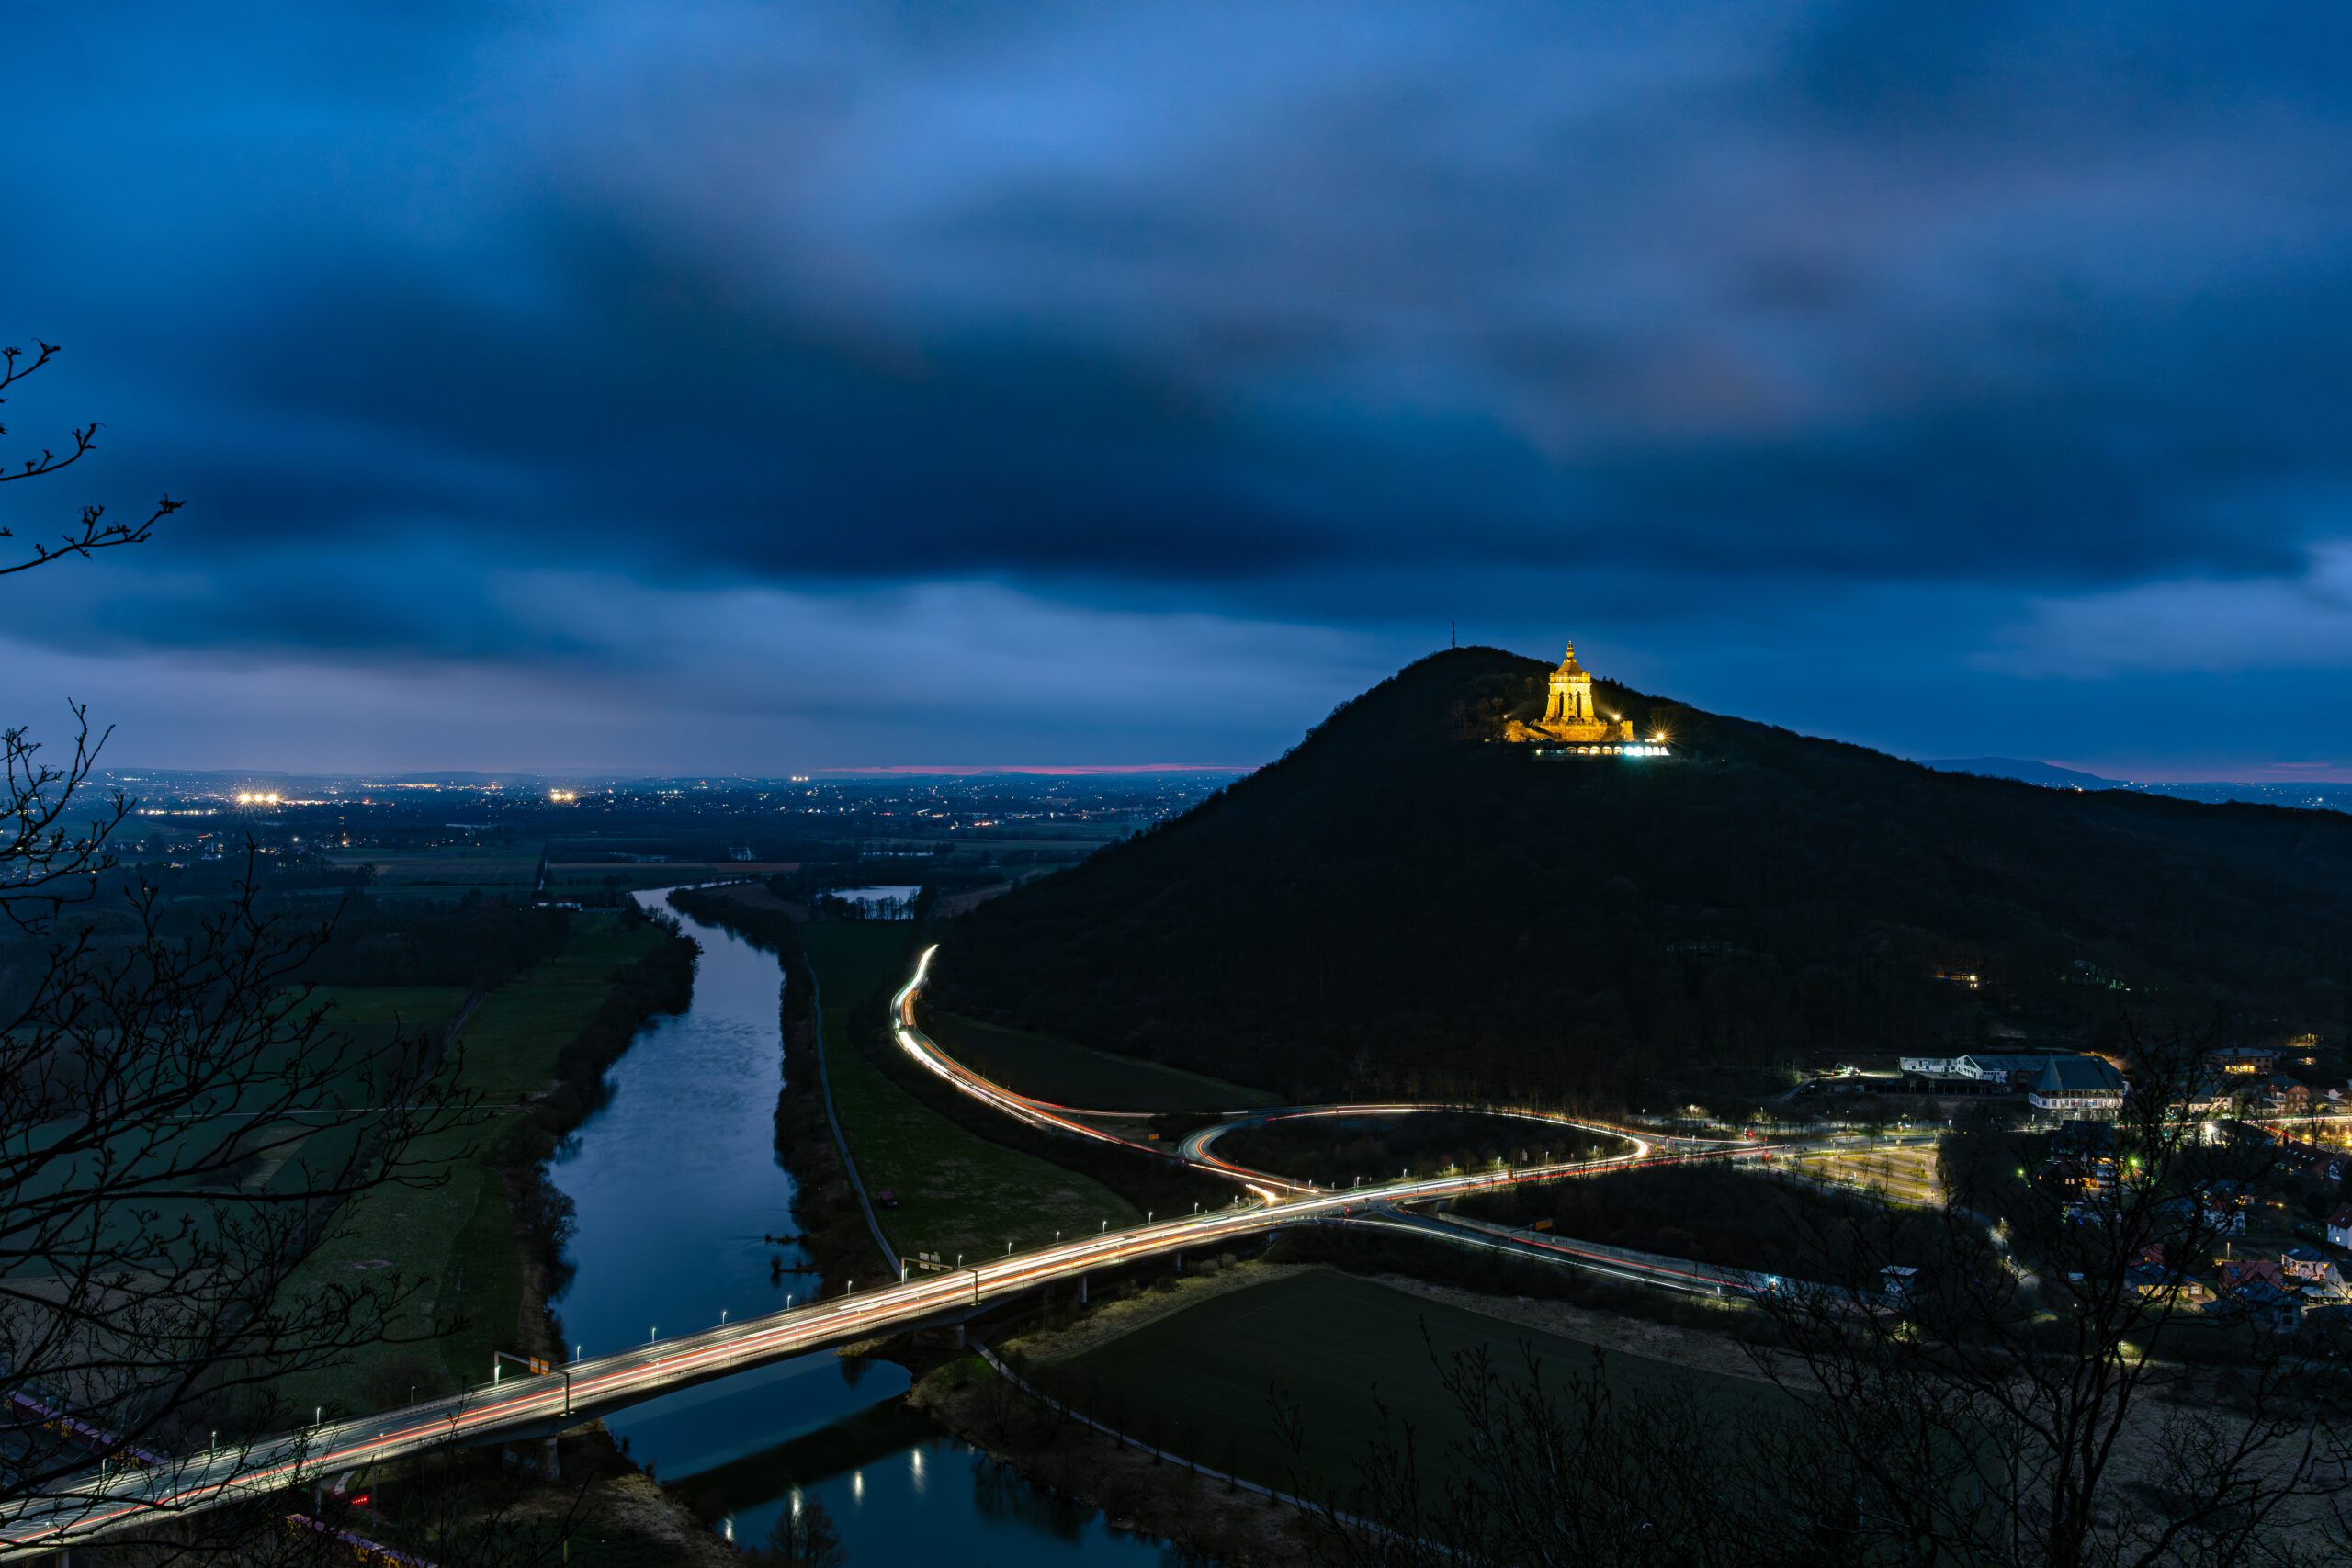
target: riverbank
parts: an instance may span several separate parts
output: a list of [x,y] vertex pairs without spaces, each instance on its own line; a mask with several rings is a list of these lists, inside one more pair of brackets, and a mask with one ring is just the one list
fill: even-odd
[[963,1439],[1016,1471],[1032,1483],[1104,1515],[1112,1530],[1168,1540],[1204,1559],[1228,1565],[1294,1564],[1313,1559],[1311,1524],[1296,1508],[1203,1474],[1073,1419],[1032,1399],[974,1354],[953,1360],[923,1376],[908,1396],[909,1404]]
[[[548,1160],[605,1100],[605,1077],[651,1020],[684,1010],[692,1002],[699,948],[693,940],[634,909],[571,915],[560,948],[504,984],[469,998],[451,1025],[450,1071],[481,1108],[424,1151],[444,1174],[435,1184],[371,1189],[348,1205],[295,1288],[328,1288],[355,1272],[416,1281],[385,1341],[353,1361],[288,1383],[279,1399],[306,1415],[318,1406],[356,1414],[409,1404],[490,1380],[493,1352],[569,1360],[553,1303],[565,1284],[572,1207],[548,1179]],[[387,1466],[365,1481],[383,1516],[368,1532],[425,1546],[452,1529],[526,1528],[594,1546],[601,1561],[623,1564],[691,1562],[707,1531],[633,1465],[600,1425],[591,1422],[562,1436],[560,1477],[541,1478],[502,1464],[495,1453],[444,1455]],[[368,1001],[397,1012],[393,993],[365,993]]]
[[[1616,1380],[1634,1391],[1689,1379],[1728,1412],[1776,1397],[1739,1345],[1722,1335],[1548,1301],[1492,1296],[1399,1275],[1366,1279],[1321,1265],[1223,1261],[1213,1271],[1114,1287],[1089,1310],[1042,1312],[1040,1325],[1008,1335],[993,1349],[1021,1385],[971,1356],[930,1368],[909,1402],[1038,1483],[1104,1510],[1124,1527],[1166,1536],[1209,1556],[1238,1562],[1297,1562],[1318,1544],[1317,1521],[1262,1489],[1317,1496],[1355,1484],[1356,1444],[1376,1426],[1373,1391],[1436,1444],[1453,1414],[1432,1376],[1424,1336],[1434,1333],[1450,1351],[1484,1342],[1507,1356],[1530,1344],[1560,1371],[1585,1369],[1604,1355]],[[1271,1389],[1279,1382],[1292,1406],[1297,1438],[1277,1431]]]
[[[488,1144],[485,1158],[506,1193],[510,1239],[518,1270],[517,1349],[560,1364],[569,1359],[554,1301],[569,1275],[564,1248],[571,1233],[571,1205],[549,1179],[549,1161],[559,1147],[605,1100],[605,1076],[653,1018],[683,1012],[691,1003],[698,946],[688,936],[667,931],[642,955],[610,976],[594,1010],[553,1055],[551,1082],[529,1100],[527,1112],[503,1136]],[[568,1544],[576,1540],[612,1562],[680,1563],[726,1568],[737,1556],[712,1539],[691,1511],[634,1463],[599,1420],[572,1430],[557,1447],[573,1446],[579,1457],[557,1475],[521,1483],[516,1517],[549,1522]],[[624,916],[624,928],[640,923]]]
[[[559,1303],[569,1336],[594,1351],[776,1311],[879,1271],[869,1237],[835,1274],[797,1272],[814,1261],[794,1233],[824,1236],[790,1173],[776,1153],[775,1093],[781,1023],[794,1024],[794,1088],[817,1081],[797,1065],[809,1043],[796,998],[779,998],[779,955],[790,966],[793,930],[763,932],[730,908],[705,920],[703,898],[689,892],[672,904],[705,949],[688,1013],[654,1022],[608,1077],[612,1095],[557,1156],[554,1179],[576,1204],[572,1282]],[[1015,1471],[901,1402],[912,1381],[906,1365],[869,1357],[819,1355],[790,1359],[657,1397],[607,1416],[606,1426],[721,1544],[755,1548],[795,1509],[820,1506],[838,1528],[848,1561],[869,1567],[933,1561],[949,1541],[961,1568],[1163,1568],[1159,1543],[1108,1529],[1099,1513],[1031,1484]],[[866,989],[888,988],[909,931],[899,926]],[[815,1121],[802,1148],[831,1149]],[[833,1001],[834,975],[826,973],[823,1000]]]
[[[925,1370],[908,1396],[908,1404],[1020,1472],[1030,1482],[1102,1511],[1116,1529],[1165,1539],[1220,1563],[1296,1563],[1309,1553],[1312,1526],[1295,1508],[1146,1450],[1141,1442],[1096,1430],[1015,1388],[978,1356],[917,1359]],[[1067,1360],[1207,1301],[1316,1268],[1222,1261],[1209,1269],[1145,1285],[1130,1280],[1109,1290],[1091,1307],[1075,1315],[1049,1309],[1042,1325],[1002,1341],[1002,1353],[1023,1362]]]

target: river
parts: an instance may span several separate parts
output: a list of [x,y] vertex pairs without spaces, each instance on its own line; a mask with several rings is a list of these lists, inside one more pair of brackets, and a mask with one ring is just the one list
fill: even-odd
[[[702,948],[689,1011],[650,1022],[607,1077],[612,1094],[555,1156],[553,1179],[577,1204],[571,1279],[555,1303],[567,1337],[589,1357],[666,1335],[776,1310],[820,1287],[815,1274],[774,1271],[774,1261],[805,1267],[799,1249],[762,1239],[792,1233],[793,1182],[773,1156],[773,1111],[780,1081],[779,968],[775,957],[720,929],[680,917]],[[937,1562],[944,1552],[962,1568],[1012,1568],[1029,1563],[1157,1568],[1170,1556],[1162,1543],[1110,1529],[1100,1513],[1047,1495],[897,1404],[910,1379],[896,1364],[817,1354],[652,1401],[607,1418],[631,1454],[718,1521],[714,1527],[741,1545],[757,1546],[795,1497],[818,1498],[839,1528],[850,1568]],[[664,908],[665,889],[637,895],[648,908]]]

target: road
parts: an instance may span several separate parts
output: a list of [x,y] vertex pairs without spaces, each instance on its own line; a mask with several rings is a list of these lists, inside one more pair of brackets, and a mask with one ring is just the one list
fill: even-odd
[[[1396,1217],[1404,1206],[1684,1156],[1685,1140],[1660,1140],[1607,1123],[1511,1111],[1624,1140],[1625,1152],[1599,1159],[1552,1161],[1329,1191],[1203,1157],[1199,1163],[1248,1189],[1232,1205],[1060,1243],[947,1273],[932,1274],[573,1364],[558,1373],[504,1379],[450,1398],[309,1429],[243,1449],[223,1448],[150,1468],[124,1468],[85,1477],[58,1496],[31,1502],[0,1524],[0,1559],[20,1557],[94,1539],[166,1511],[192,1511],[279,1491],[334,1473],[449,1445],[530,1435],[714,1377],[955,1315],[974,1305],[1054,1281],[1187,1249],[1208,1248],[1303,1221]],[[1021,1095],[947,1057],[916,1024],[914,1010],[936,949],[927,950],[892,1004],[899,1045],[961,1089],[1030,1124],[1136,1149],[1162,1159],[1187,1157],[1093,1124],[1089,1112]],[[1297,1108],[1251,1115],[1412,1113],[1430,1107]],[[1701,1141],[1708,1153],[1757,1154],[1758,1145]],[[1641,1278],[1643,1265],[1610,1258],[1610,1269]]]
[[1238,1129],[1301,1120],[1363,1120],[1453,1112],[1511,1120],[1638,1142],[1657,1153],[1699,1156],[1744,1155],[1761,1152],[1761,1146],[1744,1139],[1677,1137],[1539,1109],[1512,1106],[1419,1102],[1363,1102],[1334,1105],[1264,1108],[1227,1113],[1220,1122],[1188,1134],[1177,1146],[1178,1157],[1260,1191],[1272,1185],[1295,1192],[1313,1192],[1324,1190],[1227,1161],[1214,1153],[1214,1145],[1224,1134]]

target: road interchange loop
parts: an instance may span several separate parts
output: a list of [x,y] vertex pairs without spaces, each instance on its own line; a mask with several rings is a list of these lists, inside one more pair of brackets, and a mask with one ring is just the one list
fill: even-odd
[[[54,1551],[142,1522],[265,1495],[355,1468],[448,1446],[540,1434],[677,1388],[841,1344],[959,1316],[987,1302],[1092,1271],[1317,1221],[1357,1222],[1402,1214],[1407,1206],[1672,1159],[1764,1154],[1770,1145],[1728,1139],[1670,1139],[1605,1122],[1521,1107],[1415,1104],[1290,1107],[1237,1112],[1171,1149],[1095,1124],[1148,1116],[1148,1112],[1082,1111],[1021,1094],[951,1058],[915,1022],[915,1008],[938,948],[929,947],[890,1004],[893,1035],[900,1049],[962,1091],[1031,1126],[1192,1165],[1245,1189],[1233,1204],[1010,1255],[967,1268],[909,1277],[875,1288],[571,1364],[546,1374],[496,1380],[456,1396],[143,1466],[124,1465],[76,1478],[55,1494],[27,1501],[0,1524],[0,1561]],[[1624,1140],[1626,1152],[1600,1158],[1553,1161],[1328,1190],[1225,1162],[1209,1150],[1217,1134],[1237,1125],[1309,1117],[1419,1114],[1438,1110],[1500,1114]],[[1620,1258],[1599,1266],[1629,1278],[1642,1277]],[[1566,1258],[1575,1245],[1550,1241],[1542,1251]]]

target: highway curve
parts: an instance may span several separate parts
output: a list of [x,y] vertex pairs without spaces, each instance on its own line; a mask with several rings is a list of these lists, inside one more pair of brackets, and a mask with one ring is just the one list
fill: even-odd
[[[914,1022],[914,1005],[928,976],[933,947],[892,1002],[898,1044],[958,1089],[1031,1125],[1198,1165],[1245,1188],[1231,1206],[1070,1240],[952,1271],[928,1274],[573,1364],[548,1374],[503,1379],[454,1397],[147,1465],[122,1464],[79,1477],[54,1495],[21,1504],[0,1526],[0,1560],[53,1551],[167,1514],[190,1512],[305,1484],[322,1476],[447,1445],[530,1435],[696,1382],[850,1341],[958,1315],[983,1303],[1050,1282],[1193,1247],[1207,1247],[1302,1222],[1367,1218],[1419,1203],[1611,1169],[1664,1157],[1758,1152],[1758,1146],[1653,1139],[1620,1126],[1507,1107],[1501,1111],[1624,1139],[1626,1152],[1601,1159],[1556,1161],[1331,1191],[1218,1161],[1202,1139],[1192,1155],[1136,1140],[1090,1121],[1132,1119],[1136,1112],[1080,1111],[1022,1095],[947,1057]],[[1296,1107],[1235,1117],[1408,1113],[1437,1107],[1395,1105],[1365,1107]],[[1639,1265],[1615,1261],[1612,1270],[1638,1275]]]

